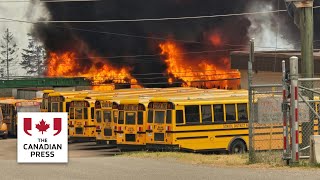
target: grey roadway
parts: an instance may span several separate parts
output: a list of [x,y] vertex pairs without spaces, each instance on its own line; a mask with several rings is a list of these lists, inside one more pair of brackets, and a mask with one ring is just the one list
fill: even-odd
[[15,179],[28,180],[53,180],[66,179],[75,180],[84,179],[88,180],[92,179],[96,180],[103,179],[109,180],[116,179],[156,180],[160,179],[189,180],[201,179],[228,180],[235,180],[239,179],[244,180],[246,179],[251,180],[263,179],[270,180],[274,179],[285,180],[301,179],[306,180],[313,179],[320,179],[320,169],[307,170],[294,168],[290,169],[262,169],[246,168],[224,167],[216,167],[201,165],[196,165],[188,164],[166,159],[161,160],[147,159],[130,158],[122,156],[103,156],[106,152],[99,151],[79,150],[84,145],[74,144],[69,146],[69,164],[16,164],[16,139],[9,139],[7,140],[0,140],[0,180],[11,180]]
[[219,167],[212,167],[195,165],[180,163],[174,161],[164,160],[141,159],[121,157],[100,157],[78,158],[71,158],[68,165],[54,164],[18,164],[13,160],[0,160],[1,167],[0,170],[0,179],[18,179],[29,180],[70,179],[74,180],[83,179],[122,179],[151,180],[164,179],[187,180],[203,179],[228,180],[239,179],[244,180],[246,179],[251,180],[264,179],[268,180],[275,179],[283,180],[304,179],[302,180],[320,179],[320,169],[312,170],[283,169],[279,170],[275,169],[263,169],[241,168]]

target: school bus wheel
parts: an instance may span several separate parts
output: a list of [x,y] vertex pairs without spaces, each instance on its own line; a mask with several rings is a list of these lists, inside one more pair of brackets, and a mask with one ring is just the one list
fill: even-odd
[[8,134],[4,134],[2,137],[3,139],[7,139],[8,138]]
[[232,154],[241,154],[246,152],[247,151],[246,144],[242,139],[237,139],[233,140],[229,147],[229,153]]

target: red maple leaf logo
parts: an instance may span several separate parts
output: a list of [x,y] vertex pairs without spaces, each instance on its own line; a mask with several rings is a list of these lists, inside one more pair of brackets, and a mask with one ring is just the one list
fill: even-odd
[[49,124],[45,124],[47,123],[42,119],[43,120],[38,123],[40,124],[36,124],[36,128],[40,131],[39,132],[41,131],[43,135],[44,130],[46,133],[46,130],[51,126]]

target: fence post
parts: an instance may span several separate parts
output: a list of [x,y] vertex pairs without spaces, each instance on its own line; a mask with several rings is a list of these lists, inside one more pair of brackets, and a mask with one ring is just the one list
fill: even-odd
[[252,64],[254,61],[254,39],[251,39],[250,42],[250,54],[248,64],[248,94],[249,108],[250,116],[248,124],[249,132],[249,163],[254,163],[255,159],[254,147],[253,142],[253,120],[254,116],[253,103],[253,94],[252,89],[253,91],[252,84]]
[[289,149],[288,126],[288,111],[287,94],[287,80],[286,73],[285,60],[283,60],[282,63],[282,81],[283,99],[282,105],[283,119],[283,155],[283,159],[287,161],[287,165],[288,163],[288,155]]
[[299,161],[299,134],[298,115],[298,58],[294,56],[290,58],[290,75],[291,85],[290,92],[291,90],[290,107],[290,112],[292,128],[291,131],[291,143],[292,147],[291,160],[292,163],[298,163]]

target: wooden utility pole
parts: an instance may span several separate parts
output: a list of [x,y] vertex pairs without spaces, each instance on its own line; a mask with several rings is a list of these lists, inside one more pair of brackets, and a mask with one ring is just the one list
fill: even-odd
[[[314,78],[314,68],[313,45],[314,34],[313,11],[313,0],[287,0],[285,1],[293,3],[295,8],[294,13],[294,19],[296,24],[300,30],[301,46],[301,74],[303,78]],[[302,140],[301,147],[305,147],[309,145],[310,141],[310,137],[313,133],[314,121],[312,112],[310,110],[310,122],[302,123]],[[312,81],[308,81],[303,84],[306,88],[313,89],[313,85]],[[309,92],[303,95],[307,96],[310,100],[313,99],[313,92]]]
[[313,46],[314,31],[313,26],[314,26],[313,19],[313,1],[315,0],[286,0],[286,2],[290,2],[294,4],[295,9],[294,10],[294,19],[295,23],[298,27],[300,29],[301,45],[302,60],[301,63],[301,73],[304,78],[312,78],[314,75],[314,73]]
[[314,68],[313,47],[314,31],[313,16],[313,0],[308,0],[306,1],[298,3],[300,4],[299,12],[300,18],[300,32],[301,40],[302,66],[301,73],[304,78],[313,78],[314,74]]

